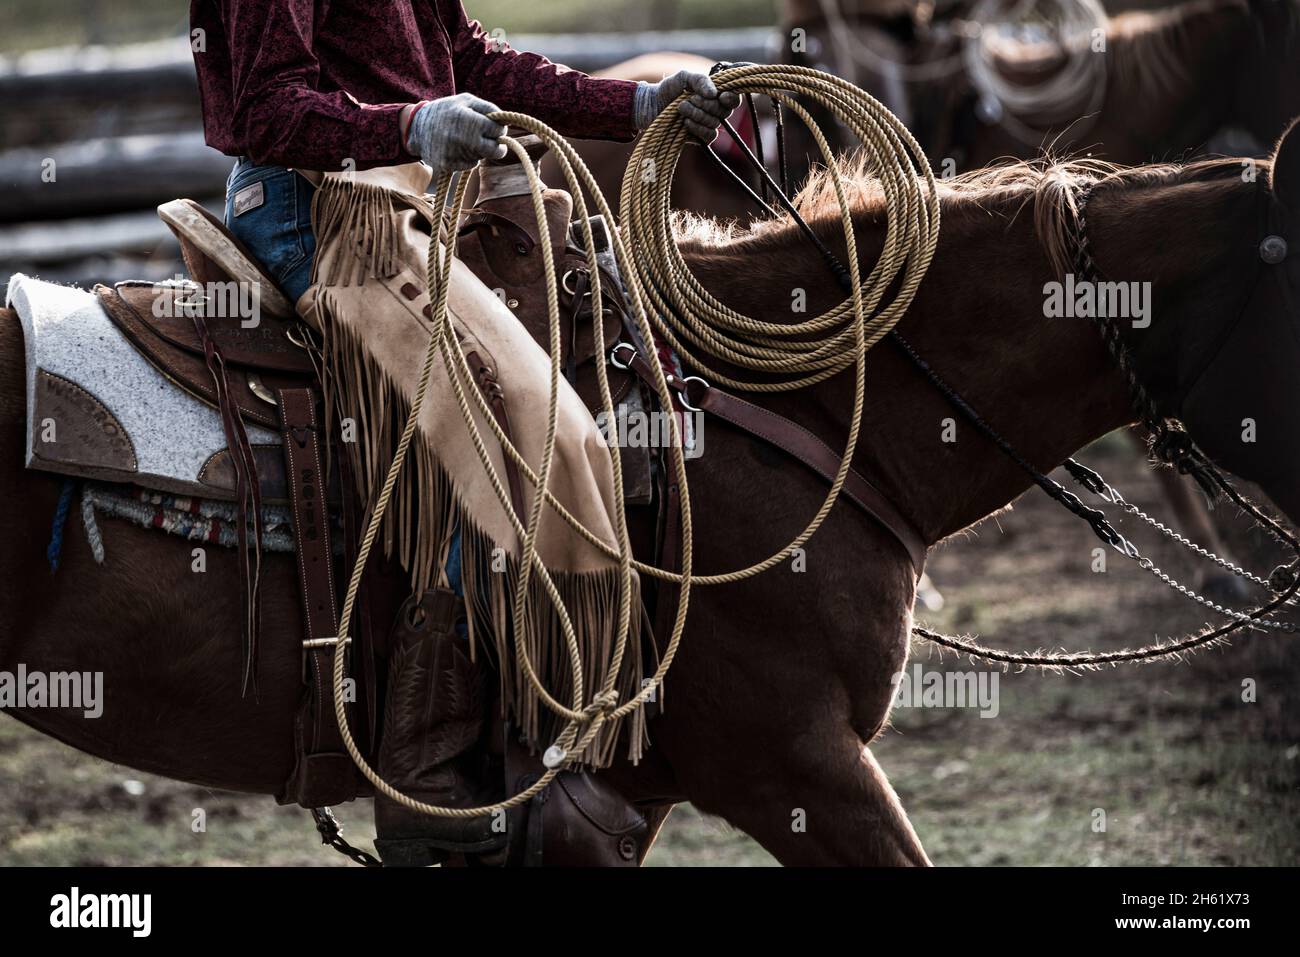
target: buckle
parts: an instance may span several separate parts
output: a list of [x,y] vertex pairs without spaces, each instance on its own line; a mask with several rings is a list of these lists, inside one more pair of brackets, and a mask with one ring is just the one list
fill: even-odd
[[703,389],[699,402],[703,403],[703,398],[712,388],[708,382],[699,376],[688,376],[681,379],[670,374],[667,378],[668,384],[677,388],[679,400],[685,410],[693,412],[703,412],[702,406],[692,404],[690,391],[693,384],[698,384]]
[[[638,350],[632,344],[625,342],[619,342],[612,347],[608,360],[609,364],[614,367],[623,371],[630,371],[632,362],[637,358]],[[628,356],[625,361],[620,361],[619,356],[621,350],[627,350]]]
[[[576,296],[576,269],[569,269],[561,276],[560,285],[562,290],[570,296]],[[591,293],[590,289],[584,293],[584,298],[590,297]]]

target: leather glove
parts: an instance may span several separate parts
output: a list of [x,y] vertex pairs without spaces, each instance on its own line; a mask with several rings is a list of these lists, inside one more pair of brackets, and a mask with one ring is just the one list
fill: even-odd
[[467,93],[461,93],[428,102],[418,108],[411,119],[405,145],[409,152],[418,156],[438,174],[445,172],[471,169],[482,159],[504,157],[507,148],[499,139],[507,133],[506,127],[488,118],[486,114],[499,110],[494,104]]
[[711,78],[704,74],[683,70],[657,83],[640,83],[635,93],[634,120],[638,130],[644,129],[683,92],[690,95],[677,106],[689,133],[704,144],[712,143],[722,122],[740,103],[739,95],[730,91],[719,93]]

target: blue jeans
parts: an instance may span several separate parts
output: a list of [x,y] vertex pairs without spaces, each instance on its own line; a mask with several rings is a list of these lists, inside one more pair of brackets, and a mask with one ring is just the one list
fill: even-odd
[[[316,187],[295,171],[280,166],[255,164],[242,157],[236,164],[227,180],[225,214],[226,227],[243,243],[292,302],[296,302],[310,285],[316,245],[311,219],[311,203]],[[461,580],[461,535],[457,528],[450,547],[446,570],[452,589],[463,599]],[[242,195],[240,211],[236,213],[236,199]]]
[[316,188],[297,172],[280,166],[255,164],[242,157],[236,164],[227,180],[225,214],[225,221],[232,234],[250,250],[268,274],[281,288],[292,302],[296,302],[310,285],[316,245],[311,219],[311,201]]

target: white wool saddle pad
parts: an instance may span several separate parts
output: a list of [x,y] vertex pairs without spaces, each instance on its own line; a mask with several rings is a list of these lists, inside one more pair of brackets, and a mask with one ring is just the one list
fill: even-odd
[[[227,444],[219,413],[176,386],[144,358],[119,331],[92,293],[15,274],[9,282],[6,305],[18,312],[25,338],[27,421],[26,466],[72,476],[133,483],[146,488],[205,498],[231,498],[229,490],[204,480],[208,469]],[[246,431],[253,447],[280,445],[279,434],[251,424]]]

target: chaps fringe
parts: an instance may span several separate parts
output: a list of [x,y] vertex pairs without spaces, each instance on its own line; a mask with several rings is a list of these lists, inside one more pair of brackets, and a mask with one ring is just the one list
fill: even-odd
[[343,182],[327,178],[317,190],[313,200],[313,220],[319,246],[328,241],[349,245],[352,256],[335,256],[327,272],[314,276],[313,281],[329,286],[361,285],[367,277],[390,277],[400,272],[398,210],[392,191],[370,183]]
[[[467,511],[429,441],[417,430],[380,531],[384,554],[404,568],[413,594],[445,582],[445,563],[455,529],[461,529],[461,581],[466,599],[471,646],[486,651],[498,663],[503,711],[512,716],[535,752],[551,745],[563,724],[541,702],[516,659],[511,622],[518,562],[510,550],[491,540]],[[318,296],[324,363],[322,378],[328,417],[351,418],[356,424],[356,441],[344,443],[363,502],[369,505],[382,486],[410,407],[399,385],[364,349],[358,329],[342,322],[337,301],[325,287]],[[398,211],[391,192],[369,184],[329,182],[317,192],[314,211],[319,241],[357,235],[354,257],[338,256],[328,274],[314,278],[325,286],[364,282],[366,276],[391,276],[400,271],[396,224]],[[586,704],[595,694],[613,650],[617,624],[619,578],[617,567],[595,572],[550,573],[573,622],[582,657]],[[568,704],[573,680],[559,617],[535,574],[531,580],[524,645],[544,686],[555,699]],[[608,723],[574,763],[594,768],[606,767],[615,759],[621,734],[627,730],[629,760],[639,761],[648,742],[643,708],[636,710],[624,730],[624,720]],[[643,643],[639,583],[634,576],[630,635],[615,689],[620,703],[640,692],[644,652],[653,653],[653,642]]]

